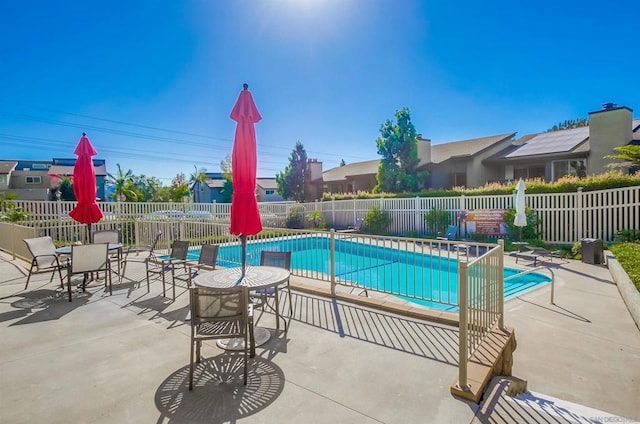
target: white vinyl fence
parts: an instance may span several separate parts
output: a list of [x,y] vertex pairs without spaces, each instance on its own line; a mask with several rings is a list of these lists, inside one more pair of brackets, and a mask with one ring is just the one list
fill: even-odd
[[[456,197],[428,197],[359,199],[337,200],[297,204],[292,202],[268,202],[259,204],[264,227],[284,227],[292,208],[301,207],[306,215],[314,211],[320,212],[329,225],[337,229],[350,227],[360,228],[367,212],[373,207],[386,211],[391,217],[390,233],[400,235],[419,235],[427,233],[424,218],[425,213],[433,209],[449,211],[450,223],[455,225],[459,211],[508,210],[514,207],[514,195],[468,196],[463,195]],[[540,194],[526,194],[526,203],[540,218],[540,239],[548,243],[569,244],[585,238],[594,238],[611,242],[620,229],[640,229],[640,186],[622,188],[587,192]],[[222,223],[228,222],[230,214],[230,204],[177,203],[99,202],[105,216],[103,221],[114,220],[154,219],[163,218],[174,220],[176,216],[191,219],[195,218]],[[24,201],[16,200],[14,205],[28,211],[30,221],[69,220],[68,212],[75,206],[75,202],[59,201]]]

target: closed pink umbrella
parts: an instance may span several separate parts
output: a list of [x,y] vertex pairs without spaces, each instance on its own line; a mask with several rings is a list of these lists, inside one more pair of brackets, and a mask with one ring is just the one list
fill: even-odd
[[76,199],[78,203],[74,209],[68,215],[79,223],[88,224],[89,242],[91,241],[91,224],[98,222],[103,218],[103,214],[96,202],[96,180],[94,167],[92,159],[97,153],[91,144],[84,132],[74,152],[78,157],[74,166],[73,179],[73,188]]
[[257,157],[256,150],[256,140],[254,124],[262,119],[256,107],[251,94],[248,90],[248,85],[244,84],[242,90],[230,116],[237,124],[232,155],[232,173],[233,191],[231,209],[231,218],[230,233],[240,236],[242,247],[242,275],[244,276],[246,261],[246,236],[258,234],[262,229],[262,225],[255,194],[256,184]]

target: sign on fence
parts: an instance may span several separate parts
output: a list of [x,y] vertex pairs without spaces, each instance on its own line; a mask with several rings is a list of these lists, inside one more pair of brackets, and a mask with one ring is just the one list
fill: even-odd
[[477,233],[492,236],[498,236],[506,234],[506,228],[504,224],[504,216],[505,210],[499,209],[476,210],[468,212],[466,218],[466,232],[469,234]]

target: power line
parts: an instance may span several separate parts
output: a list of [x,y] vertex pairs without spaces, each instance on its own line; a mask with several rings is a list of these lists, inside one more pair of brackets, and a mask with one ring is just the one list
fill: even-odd
[[[158,136],[95,126],[89,125],[84,125],[68,122],[44,118],[4,111],[0,111],[0,114],[20,119],[28,120],[62,126],[87,130],[91,130],[103,133],[121,135],[129,137],[138,138],[171,143],[204,147],[212,147],[210,143],[197,142],[168,137]],[[223,141],[233,143],[232,139],[220,137],[216,137],[154,127],[101,118],[63,112],[57,112],[74,116],[80,116],[92,119],[124,125],[149,129],[160,131],[176,133],[214,140]],[[356,158],[362,161],[362,158],[356,156],[314,151],[307,151],[313,155],[331,156],[343,158],[348,157]],[[291,151],[284,147],[265,144],[259,146],[274,149]],[[215,147],[214,148],[219,149],[222,147]]]

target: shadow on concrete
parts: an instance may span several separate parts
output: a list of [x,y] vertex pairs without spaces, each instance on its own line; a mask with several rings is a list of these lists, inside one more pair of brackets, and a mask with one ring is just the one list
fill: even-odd
[[247,385],[243,385],[243,355],[225,353],[218,356],[201,360],[200,364],[195,365],[193,390],[189,392],[189,366],[185,366],[169,376],[156,391],[155,404],[160,413],[157,423],[235,423],[241,419],[259,412],[272,403],[283,391],[285,380],[283,371],[270,361],[257,357],[250,360]]
[[297,321],[333,332],[342,337],[348,337],[434,360],[444,363],[458,366],[458,341],[459,333],[457,328],[420,320],[415,320],[386,313],[335,300],[310,296],[298,293],[293,293],[294,313],[292,320]]
[[18,298],[9,304],[16,309],[0,314],[0,322],[6,321],[22,317],[22,319],[9,325],[11,326],[35,323],[47,321],[56,320],[76,309],[88,303],[92,295],[90,292],[73,292],[73,302],[68,302],[68,295],[66,291],[59,291],[48,289],[39,289],[16,294],[9,298]]
[[571,311],[561,306],[556,303],[548,306],[539,304],[525,299],[521,297],[517,297],[517,299],[525,303],[556,313],[560,314],[573,319],[588,323],[591,323],[591,320],[578,314]]
[[[564,406],[556,403],[553,399],[540,397],[528,392],[512,397],[506,394],[513,378],[495,377],[491,383],[485,394],[485,398],[472,423],[492,424],[503,423],[519,423],[564,424],[587,423],[598,423],[608,421],[605,417],[588,417],[570,410]],[[614,418],[620,417],[609,417],[611,422],[625,422]]]
[[162,318],[170,323],[167,328],[173,328],[184,324],[189,311],[188,305],[179,308],[175,308],[174,303],[171,299],[158,296],[142,299],[143,296],[136,299],[121,307],[129,309],[129,308],[133,307],[138,309],[137,314],[141,316],[146,314],[150,314],[148,319],[151,320],[158,318]]

